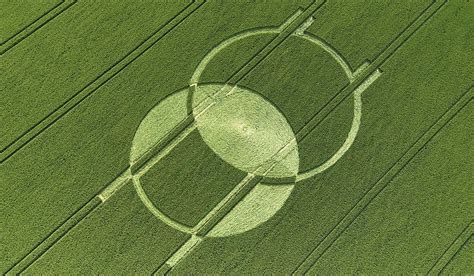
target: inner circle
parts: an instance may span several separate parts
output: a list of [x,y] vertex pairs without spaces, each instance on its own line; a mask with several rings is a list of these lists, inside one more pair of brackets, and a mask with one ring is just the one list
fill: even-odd
[[246,88],[224,84],[208,84],[197,86],[194,92],[192,106],[197,127],[203,139],[210,148],[224,160],[233,166],[245,172],[272,177],[289,177],[297,175],[299,168],[299,159],[295,136],[292,129],[283,114],[271,103],[260,95]]

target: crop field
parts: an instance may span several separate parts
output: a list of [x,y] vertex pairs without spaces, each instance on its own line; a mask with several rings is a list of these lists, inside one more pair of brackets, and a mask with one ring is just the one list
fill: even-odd
[[474,274],[474,259],[474,1],[464,0],[348,0],[265,0],[137,0],[0,0],[0,273],[8,275],[132,274],[149,275],[230,274],[235,275],[441,274]]

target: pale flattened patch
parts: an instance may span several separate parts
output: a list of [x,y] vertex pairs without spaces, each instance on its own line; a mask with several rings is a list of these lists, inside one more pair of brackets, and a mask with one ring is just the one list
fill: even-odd
[[269,219],[282,207],[294,188],[294,185],[268,185],[259,183],[254,187],[209,233],[208,234],[209,237],[221,237],[233,235],[245,232],[256,227]]

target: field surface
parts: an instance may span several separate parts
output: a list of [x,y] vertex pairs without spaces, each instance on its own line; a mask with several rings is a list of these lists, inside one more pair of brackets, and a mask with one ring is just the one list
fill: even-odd
[[221,274],[298,274],[474,274],[474,259],[474,2],[469,0],[361,1],[314,0],[268,1],[176,0],[103,1],[81,0],[0,0],[0,273],[10,275],[24,274],[154,274],[158,275]]

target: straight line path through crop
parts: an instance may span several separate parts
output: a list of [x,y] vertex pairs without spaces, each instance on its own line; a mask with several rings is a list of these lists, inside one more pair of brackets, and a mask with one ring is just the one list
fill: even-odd
[[67,100],[51,112],[38,122],[32,126],[0,151],[0,164],[4,162],[40,134],[77,106],[83,101],[90,96],[102,86],[132,63],[186,19],[192,13],[206,1],[203,0],[194,1],[187,5],[177,14],[158,29],[135,48],[130,51],[121,59],[115,63]]
[[427,275],[439,275],[450,262],[461,250],[468,240],[473,236],[474,232],[474,223],[472,220],[452,242],[439,258],[433,265],[429,271]]
[[[41,242],[31,251],[15,264],[8,272],[8,274],[14,274],[19,273],[25,270],[30,266],[44,254],[72,229],[85,218],[130,180],[128,177],[121,177],[126,174],[131,168],[127,168],[117,176],[117,178],[111,181],[102,192],[96,195],[86,203],[67,219],[60,226],[55,229]],[[238,71],[241,77],[238,79],[245,77],[245,71],[249,72],[262,60],[271,52],[266,49],[262,50],[263,54],[258,54]],[[138,163],[142,164],[138,168],[132,167],[133,170],[138,169],[147,164],[154,157],[146,155],[146,159]],[[281,44],[284,41],[280,39],[271,41],[268,45],[270,45],[274,48]],[[311,7],[307,13],[313,13],[317,7],[321,6],[323,1],[316,1],[320,4]],[[203,4],[199,3],[195,7],[187,13],[186,17]],[[169,144],[173,144],[174,137],[166,141]],[[285,32],[285,38],[289,36],[292,32]],[[160,144],[161,149],[166,147],[166,145]],[[175,26],[185,19],[183,17]],[[149,47],[153,46],[154,43],[150,43]],[[109,186],[113,186],[113,189],[109,189]],[[180,132],[172,132],[177,134]],[[300,23],[301,20],[296,20]],[[94,90],[98,88],[96,86]],[[187,122],[190,120],[184,120]]]
[[16,33],[6,40],[0,43],[0,57],[4,54],[36,31],[61,14],[77,2],[77,0],[63,0],[48,10],[42,15]]
[[[152,46],[160,39],[170,32],[200,7],[204,4],[205,1],[196,1],[187,6],[161,28],[155,32],[152,36],[145,40],[142,44],[109,70],[109,71],[100,76],[87,87],[94,87],[82,91],[88,91],[88,95],[83,96],[80,100],[76,100],[74,104],[69,105],[69,109],[57,109],[65,112],[56,115],[60,116],[54,118],[46,127],[52,124],[67,112],[69,111],[82,101],[86,97],[96,90],[107,81],[117,74]],[[42,240],[30,251],[10,268],[5,274],[17,275],[26,269],[45,253],[65,235],[103,202],[99,196],[95,195],[69,217],[60,225],[51,231],[51,233]],[[28,141],[34,138],[39,132],[32,136]],[[4,157],[0,154],[0,160]],[[42,132],[45,128],[38,130]],[[4,158],[0,163],[5,160]]]
[[[333,97],[333,99],[339,99],[339,101],[332,101],[325,105],[325,107],[329,106],[333,108],[327,108],[327,113],[321,113],[324,109],[324,108],[313,117],[296,135],[297,138],[302,140],[340,104],[346,98],[366,80],[378,72],[381,73],[380,69],[377,68],[381,65],[415,33],[419,28],[441,8],[445,3],[445,1],[437,1],[428,7],[406,28],[385,48],[373,63],[359,72],[354,80],[345,88]],[[172,267],[164,263],[157,269],[156,274],[164,274],[171,271]],[[246,74],[236,79],[235,83],[246,75]],[[235,76],[239,76],[238,73],[229,79],[232,80]],[[197,246],[193,245],[190,249],[191,250]],[[316,116],[320,114],[325,114],[322,116]],[[169,257],[173,259],[174,254]],[[173,267],[177,264],[173,262]],[[183,246],[187,246],[186,242]],[[187,250],[184,254],[188,254]]]
[[[0,163],[4,161],[9,157],[82,101],[152,46],[160,39],[185,19],[203,3],[193,3],[193,5],[186,7],[180,14],[165,25],[161,31],[159,30],[123,59],[113,66],[107,72],[100,76],[60,107],[18,139],[5,150],[0,153]],[[413,23],[400,33],[385,49],[371,65],[358,76],[358,79],[346,87],[333,97],[333,99],[322,108],[309,122],[301,131],[300,137],[304,137],[310,132],[322,121],[369,76],[386,60],[424,24],[445,2],[439,1],[434,3],[422,12],[420,16],[415,19]],[[71,229],[98,206],[102,203],[98,196],[95,196],[60,226],[56,229],[36,247],[17,263],[9,272],[22,271],[30,265],[43,254]],[[274,48],[270,51],[266,50],[266,47],[229,79],[237,82],[241,79],[271,53]],[[283,42],[291,33],[285,35],[282,40],[278,42],[271,41],[267,46],[273,43],[275,48]],[[305,260],[299,268],[304,267],[304,263],[311,262],[311,253]],[[460,101],[467,95],[471,95],[469,90]],[[459,104],[456,104],[451,110]],[[308,16],[305,11],[306,18]],[[313,252],[318,248],[317,246]]]

